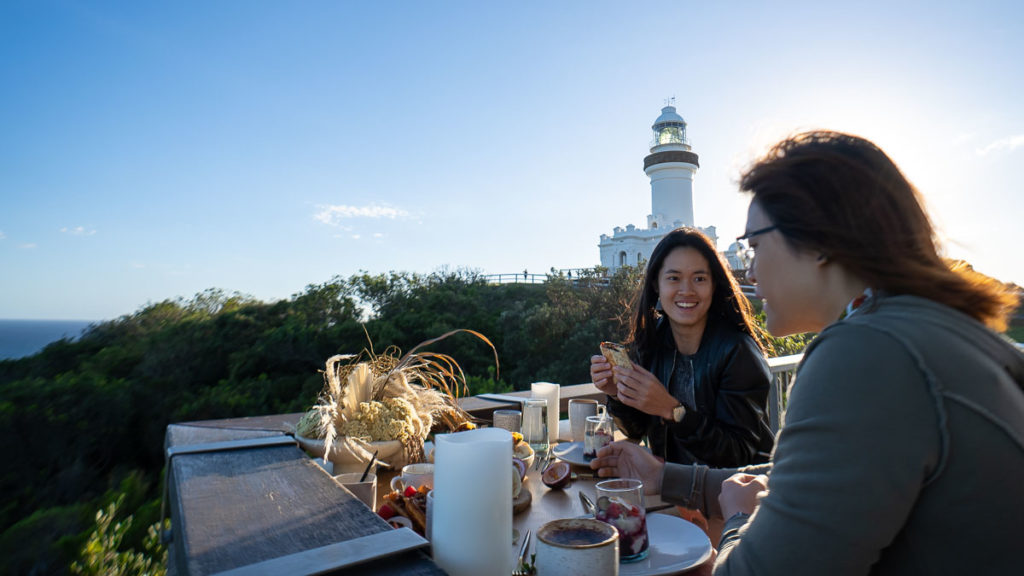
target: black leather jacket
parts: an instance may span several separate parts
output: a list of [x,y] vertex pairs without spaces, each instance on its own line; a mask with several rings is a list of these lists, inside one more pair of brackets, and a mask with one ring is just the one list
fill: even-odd
[[[682,422],[663,421],[659,416],[649,415],[609,397],[608,409],[622,431],[631,439],[639,439],[646,435],[653,453],[669,462],[685,464],[699,463],[715,467],[735,467],[767,461],[774,444],[774,438],[768,425],[766,409],[771,377],[765,358],[752,337],[730,326],[709,322],[696,354],[689,356],[678,354],[668,323],[662,319],[658,326],[660,344],[647,368],[664,385],[671,382],[674,369],[684,372],[668,390],[688,408]],[[691,366],[693,378],[684,376]]]

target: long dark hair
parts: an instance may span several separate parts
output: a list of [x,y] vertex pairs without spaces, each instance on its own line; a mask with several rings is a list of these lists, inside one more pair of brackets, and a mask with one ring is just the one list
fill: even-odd
[[940,256],[935,233],[916,190],[890,158],[872,142],[856,136],[828,131],[814,131],[796,135],[777,144],[742,176],[739,188],[750,193],[792,247],[820,252],[874,288],[894,294],[916,295],[953,307],[998,331],[1005,330],[1007,317],[1017,307],[1017,298],[997,281],[972,270],[962,262],[950,264]]
[[656,245],[646,266],[642,284],[634,300],[634,316],[631,333],[627,341],[633,356],[646,365],[658,345],[657,324],[660,314],[655,308],[658,301],[658,276],[668,254],[676,248],[687,247],[695,249],[708,261],[714,286],[705,329],[713,323],[724,323],[752,336],[763,352],[765,348],[765,334],[753,320],[753,310],[748,300],[742,293],[736,280],[728,270],[725,262],[708,237],[697,228],[681,227],[670,232]]

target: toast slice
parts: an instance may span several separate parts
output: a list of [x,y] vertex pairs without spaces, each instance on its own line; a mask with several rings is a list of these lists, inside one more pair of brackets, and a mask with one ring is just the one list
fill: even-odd
[[602,354],[609,362],[613,366],[627,367],[631,368],[632,366],[627,350],[623,345],[617,343],[605,341],[600,343],[600,349]]

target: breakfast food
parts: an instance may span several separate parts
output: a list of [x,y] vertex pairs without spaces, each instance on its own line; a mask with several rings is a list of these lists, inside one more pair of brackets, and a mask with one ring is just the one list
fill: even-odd
[[422,536],[426,533],[426,497],[430,489],[423,485],[418,489],[409,486],[403,491],[393,491],[384,496],[384,501],[377,512],[379,516],[395,527],[408,526]]
[[534,451],[530,446],[528,442],[524,441],[524,438],[522,434],[518,432],[512,432],[513,440],[513,456],[525,461],[530,459],[534,455]]
[[604,341],[600,345],[600,349],[602,354],[609,362],[612,366],[627,367],[632,367],[632,363],[629,358],[628,352],[624,346],[617,343]]
[[549,465],[542,473],[542,482],[551,489],[563,489],[569,484],[571,477],[571,470],[568,463],[561,461],[556,461]]
[[583,456],[588,461],[596,457],[599,450],[613,442],[613,437],[611,432],[605,428],[599,428],[592,431],[588,431],[584,439],[584,449]]
[[641,507],[614,496],[610,497],[602,496],[597,501],[596,519],[612,525],[618,530],[620,539],[620,558],[627,560],[641,558],[646,555],[649,545],[646,523],[645,510]]

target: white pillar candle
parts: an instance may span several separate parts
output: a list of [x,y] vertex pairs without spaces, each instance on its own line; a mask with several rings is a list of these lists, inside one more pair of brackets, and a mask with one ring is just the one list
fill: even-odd
[[434,561],[451,576],[508,575],[513,567],[512,526],[512,463],[513,445],[511,432],[498,428],[486,428],[436,436],[432,540]]
[[548,440],[549,444],[554,444],[558,437],[560,413],[560,385],[546,382],[536,382],[531,384],[531,396],[535,398],[543,398],[547,400],[548,407],[547,418]]

